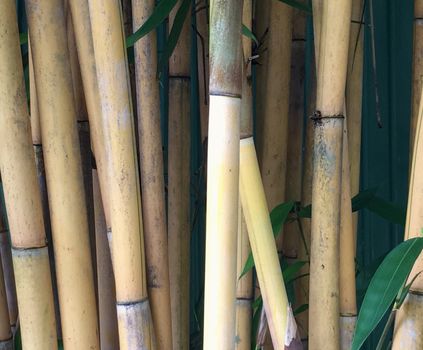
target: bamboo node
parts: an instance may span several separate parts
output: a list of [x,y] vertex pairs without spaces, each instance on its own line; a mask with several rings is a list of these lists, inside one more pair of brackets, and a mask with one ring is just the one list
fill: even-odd
[[316,110],[310,118],[312,120],[317,124],[322,122],[322,120],[327,119],[325,120],[332,119],[343,119],[346,117],[342,114],[328,115],[322,115],[321,111]]

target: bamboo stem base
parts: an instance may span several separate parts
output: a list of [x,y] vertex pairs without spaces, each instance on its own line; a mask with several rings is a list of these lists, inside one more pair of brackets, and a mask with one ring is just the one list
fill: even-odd
[[341,315],[340,320],[340,336],[341,350],[350,350],[351,348],[357,317],[356,315],[353,316]]
[[[151,311],[148,299],[146,299],[141,301],[127,304],[117,304],[117,311],[119,331],[119,341],[121,350],[132,349],[130,350],[140,349],[152,350],[156,349],[154,333],[151,325],[152,325]],[[134,327],[134,325],[139,325],[139,327]]]
[[410,350],[419,350],[423,349],[423,294],[417,293],[410,291],[400,309],[397,311],[395,325],[395,330],[393,336],[393,343],[392,350],[401,350],[405,349]]

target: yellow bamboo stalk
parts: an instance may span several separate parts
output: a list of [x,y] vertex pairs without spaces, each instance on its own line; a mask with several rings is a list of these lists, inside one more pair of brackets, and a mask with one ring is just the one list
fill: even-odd
[[198,90],[200,110],[200,119],[201,135],[202,145],[206,141],[208,130],[209,100],[208,82],[209,78],[209,20],[208,13],[209,15],[208,0],[202,0],[196,3],[196,20],[197,42],[198,81]]
[[[172,349],[172,332],[169,275],[168,244],[164,187],[162,141],[160,125],[160,110],[159,87],[156,77],[157,71],[157,39],[155,31],[152,32],[137,42],[135,46],[135,66],[137,94],[138,128],[140,153],[141,189],[143,196],[143,218],[145,237],[145,247],[147,270],[147,284],[151,305],[153,322],[156,335],[158,349]],[[152,13],[155,6],[155,0],[146,1],[134,0],[132,6],[133,26],[138,29]],[[184,244],[189,244],[189,237],[184,237]],[[187,139],[180,142],[190,144]],[[186,163],[179,166],[189,168]],[[178,128],[185,127],[177,123]]]
[[146,282],[144,248],[144,239],[141,214],[142,210],[138,174],[138,169],[129,78],[122,23],[122,14],[119,1],[90,1],[89,5],[95,57],[99,92],[104,122],[103,124],[105,137],[110,148],[108,159],[110,163],[108,183],[110,190],[110,214],[113,233],[111,238],[112,256],[115,278],[120,349],[155,349],[155,342]]
[[[190,127],[190,62],[191,16],[187,15],[177,44],[169,62],[169,92],[168,149],[168,207],[169,269],[172,315],[172,328],[173,350],[189,350],[189,302],[190,240]],[[170,16],[170,23],[172,24],[179,6],[175,6]]]
[[263,186],[258,165],[254,144],[252,137],[241,139],[240,148],[240,195],[250,241],[264,305],[274,348],[281,349],[289,345],[296,335],[297,328],[288,302],[283,280],[276,247],[273,235]]
[[62,1],[58,0],[42,1],[27,0],[26,5],[29,27],[32,38],[31,44],[41,123],[42,137],[44,141],[44,154],[54,245],[64,346],[77,348],[89,346],[93,348],[99,348],[97,317],[92,266],[89,244],[87,214],[85,203],[83,182],[74,104],[71,73],[66,36],[66,20]]
[[350,178],[350,167],[348,142],[347,123],[344,122],[342,160],[342,178],[341,201],[340,238],[340,264],[339,277],[340,323],[340,339],[341,349],[346,350],[351,349],[352,340],[354,332],[357,315],[355,269],[355,237],[351,201]]
[[242,79],[241,64],[241,34],[242,0],[212,0],[210,4],[210,79],[209,88],[210,95],[207,184],[206,242],[205,292],[204,303],[204,350],[235,348],[235,316],[237,245],[239,179],[239,145]]
[[309,324],[309,343],[310,349],[339,349],[340,345],[339,322],[339,247],[342,157],[343,113],[348,53],[349,34],[351,14],[351,1],[343,1],[329,0],[324,2],[322,15],[317,78],[317,89],[316,110],[314,125],[314,162],[312,201],[310,283]]
[[417,129],[420,100],[420,93],[423,86],[423,82],[422,78],[423,74],[423,0],[414,0],[414,31],[413,64],[413,75],[412,98],[412,103],[410,139],[410,159],[412,159],[412,153],[414,149],[414,145]]
[[[265,72],[263,78],[265,82],[261,84],[265,92],[257,97],[263,98],[257,119],[257,147],[262,177],[269,208],[273,209],[277,205],[284,201],[285,195],[285,186],[287,149],[290,73],[292,26],[292,7],[278,1],[270,1],[268,18],[269,24],[267,50],[264,54],[263,61]],[[277,240],[278,252],[282,253],[283,240],[281,234]]]
[[[239,202],[238,223],[237,265],[236,315],[236,338],[235,349],[240,350],[247,350],[251,349],[252,308],[251,304],[254,295],[252,270],[241,278],[240,277],[251,250],[249,242],[247,228],[241,206]],[[252,51],[252,45],[251,40],[243,35],[242,40],[243,51],[242,70],[242,97],[240,129],[240,137],[253,135],[253,113],[252,109],[253,98],[252,87],[251,64],[250,58]],[[243,5],[243,24],[251,29],[252,25],[252,0],[244,0]]]
[[[19,317],[21,329],[23,348],[28,349],[57,349],[57,344],[53,297],[40,194],[36,177],[34,153],[31,143],[31,137],[21,58],[15,1],[8,0],[2,2],[0,6],[0,61],[0,125],[0,165],[13,250],[13,263],[15,272],[19,309]],[[3,313],[7,314],[7,307]],[[0,293],[4,295],[4,290]]]
[[[350,165],[351,195],[355,196],[359,191],[360,166],[361,144],[361,127],[362,105],[362,88],[363,66],[363,47],[364,25],[360,23],[362,22],[363,0],[352,0],[352,17],[350,34],[348,68],[347,74],[346,95],[346,112],[347,116],[348,141]],[[358,213],[353,213],[353,230],[355,237],[357,231]]]
[[107,236],[107,229],[103,207],[97,170],[93,169],[92,173],[93,181],[93,191],[96,241],[97,271],[98,298],[100,341],[101,349],[108,350],[119,349],[118,336],[117,317],[115,305],[116,297],[111,257]]
[[[423,346],[423,320],[421,312],[423,309],[423,278],[421,273],[415,280],[411,286],[407,297],[404,303],[398,311],[396,317],[393,340],[393,350],[406,349],[421,349]],[[421,90],[419,110],[416,129],[414,147],[412,158],[409,190],[407,214],[405,232],[405,239],[408,239],[421,236],[423,224],[423,182],[421,174],[423,167],[423,90]],[[408,284],[419,273],[423,270],[423,254],[420,254],[415,263],[409,277]]]

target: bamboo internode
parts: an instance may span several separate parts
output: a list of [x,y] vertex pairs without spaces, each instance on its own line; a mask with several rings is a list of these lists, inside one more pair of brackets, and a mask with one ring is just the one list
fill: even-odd
[[321,21],[318,54],[316,113],[314,118],[314,162],[312,198],[311,243],[309,321],[309,343],[310,349],[340,349],[339,320],[339,244],[340,222],[341,185],[344,93],[345,94],[349,36],[351,13],[351,1],[343,1],[329,0],[322,3],[322,17]]
[[155,340],[147,291],[145,265],[141,199],[138,175],[138,166],[135,139],[135,135],[128,69],[122,23],[121,7],[119,1],[89,1],[90,14],[94,47],[98,83],[103,119],[103,129],[106,142],[109,146],[108,159],[108,178],[111,226],[113,230],[111,238],[112,256],[115,280],[120,349],[154,348]]
[[41,129],[48,190],[58,285],[63,337],[65,347],[99,347],[98,336],[97,316],[92,265],[88,232],[87,211],[86,207],[74,103],[71,72],[66,38],[66,20],[63,2],[56,0],[40,2],[29,0],[25,3],[32,40],[31,45],[41,124]]
[[[57,344],[53,297],[41,201],[36,174],[34,153],[31,143],[31,136],[27,103],[24,84],[21,54],[18,42],[19,35],[17,22],[15,2],[11,0],[1,2],[0,8],[0,78],[1,82],[0,101],[0,165],[11,236],[21,330],[23,346],[27,349],[57,349]],[[7,307],[3,310],[9,322]],[[5,296],[4,286],[1,294]],[[2,331],[2,341],[5,335]],[[0,280],[3,281],[3,273]],[[8,332],[10,336],[10,325]]]

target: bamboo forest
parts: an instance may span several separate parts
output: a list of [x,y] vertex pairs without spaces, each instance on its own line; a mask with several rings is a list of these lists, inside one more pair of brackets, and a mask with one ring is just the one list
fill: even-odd
[[0,350],[360,350],[423,350],[423,40],[423,0],[0,0]]

